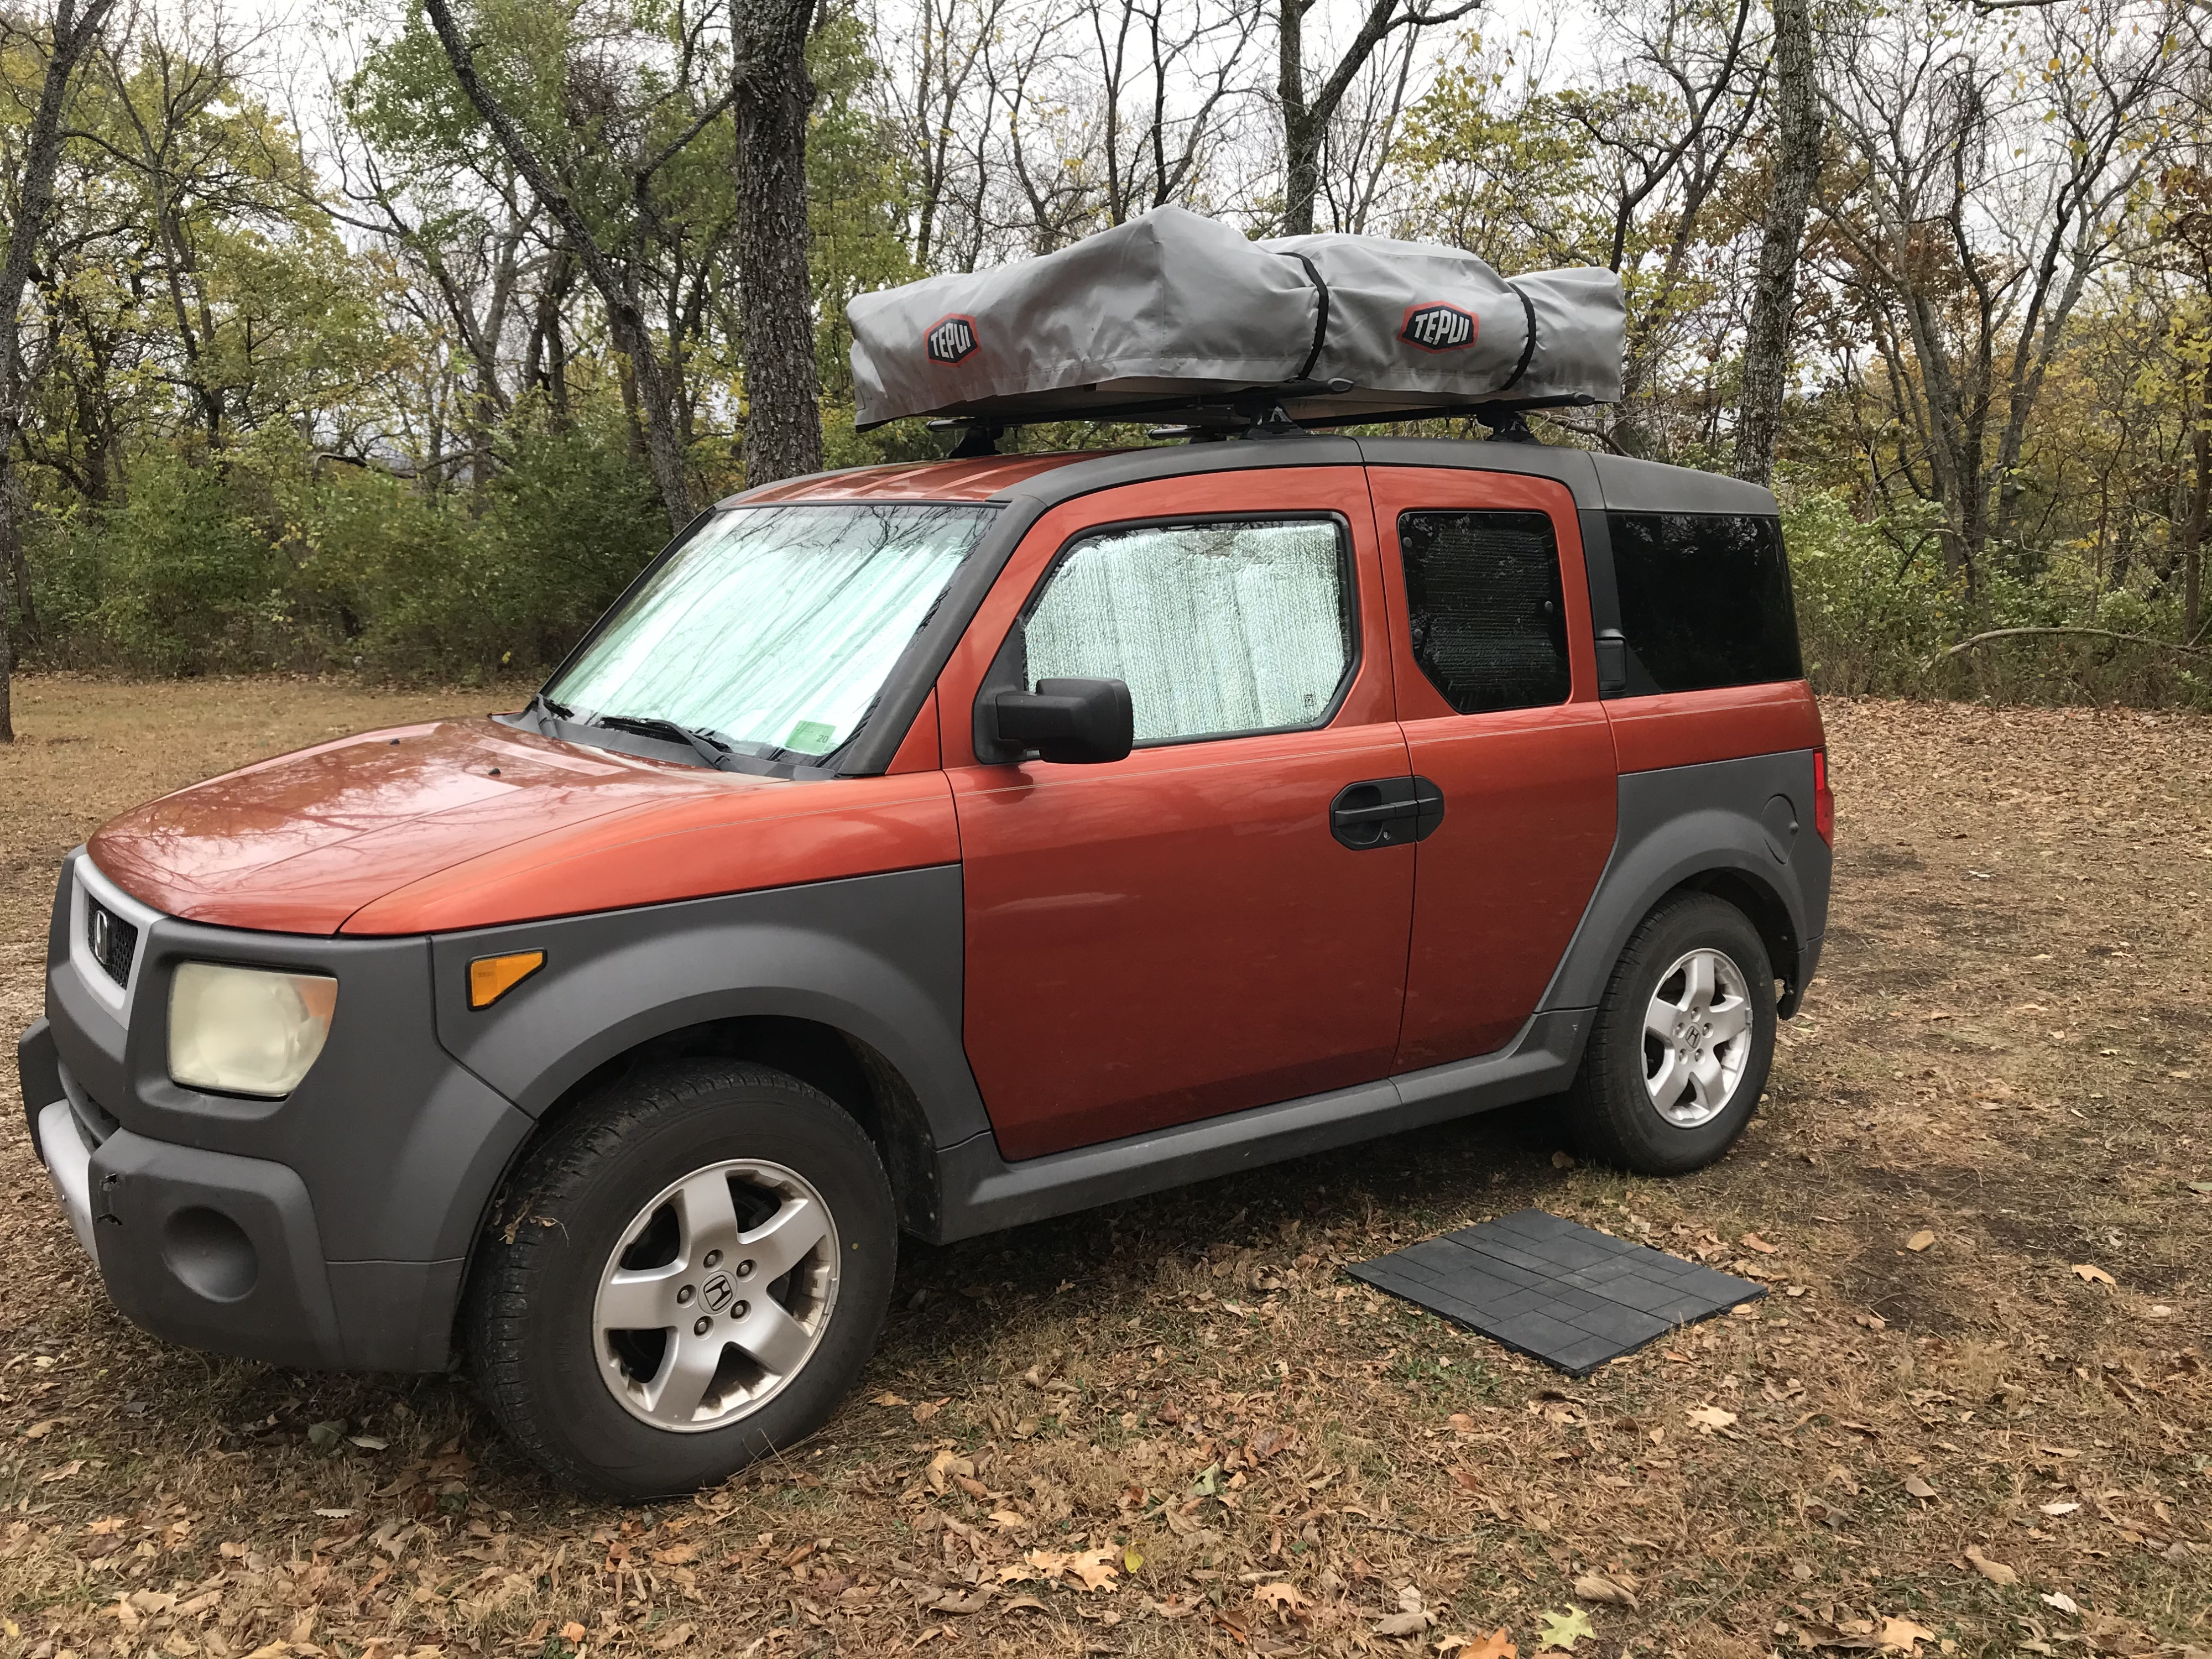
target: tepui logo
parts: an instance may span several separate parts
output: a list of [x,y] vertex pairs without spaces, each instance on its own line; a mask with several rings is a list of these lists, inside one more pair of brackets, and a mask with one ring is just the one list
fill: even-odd
[[1420,349],[1431,352],[1447,352],[1473,346],[1477,336],[1477,319],[1468,310],[1444,302],[1430,302],[1409,307],[1405,315],[1398,337]]
[[947,316],[931,326],[925,337],[926,356],[933,362],[949,365],[959,363],[979,349],[975,325],[969,316],[956,314]]

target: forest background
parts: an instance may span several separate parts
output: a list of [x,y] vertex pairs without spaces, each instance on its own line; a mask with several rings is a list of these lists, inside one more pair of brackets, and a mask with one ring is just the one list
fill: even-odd
[[[1820,690],[2212,707],[2203,560],[2212,491],[2212,15],[2180,2],[1927,0],[363,0],[242,15],[211,0],[0,0],[0,586],[8,664],[165,675],[277,670],[471,684],[547,666],[691,512],[744,484],[805,468],[942,454],[951,440],[914,422],[854,433],[842,305],[855,292],[1050,250],[1170,202],[1261,234],[1331,228],[1455,244],[1511,272],[1571,263],[1613,267],[1630,295],[1626,394],[1620,405],[1539,419],[1541,439],[1771,478],[1784,503],[1808,665]],[[1025,432],[1027,448],[1144,439],[1073,424]]]

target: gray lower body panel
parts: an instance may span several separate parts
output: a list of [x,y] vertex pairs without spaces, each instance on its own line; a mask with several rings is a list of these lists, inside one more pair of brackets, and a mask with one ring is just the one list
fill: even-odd
[[1495,1054],[1380,1080],[1376,1083],[1195,1121],[1148,1133],[1011,1164],[1000,1159],[994,1136],[984,1133],[944,1150],[939,1157],[943,1211],[937,1242],[948,1242],[1417,1128],[1556,1092],[1571,1082],[1589,1028],[1589,1010],[1566,1010],[1535,1015],[1512,1044]]

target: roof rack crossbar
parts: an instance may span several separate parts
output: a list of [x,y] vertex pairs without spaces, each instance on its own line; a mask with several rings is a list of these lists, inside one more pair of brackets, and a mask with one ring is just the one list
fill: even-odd
[[1065,421],[1091,423],[1157,423],[1156,436],[1209,438],[1231,435],[1284,435],[1294,430],[1472,417],[1492,429],[1492,441],[1533,441],[1526,415],[1551,409],[1594,407],[1601,401],[1586,392],[1514,398],[1494,395],[1465,401],[1378,410],[1357,409],[1291,414],[1285,405],[1342,396],[1353,389],[1350,382],[1295,380],[1277,385],[1192,398],[1153,399],[1064,411],[1005,410],[951,414],[929,419],[929,429],[962,432],[953,459],[979,458],[996,454],[998,440],[1013,428]]

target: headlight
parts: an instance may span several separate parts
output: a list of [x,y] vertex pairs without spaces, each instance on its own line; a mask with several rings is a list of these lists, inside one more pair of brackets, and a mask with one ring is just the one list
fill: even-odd
[[335,1007],[337,983],[333,977],[188,962],[176,968],[170,993],[168,1067],[172,1080],[188,1087],[251,1096],[283,1097],[295,1088],[318,1058],[327,1038]]

